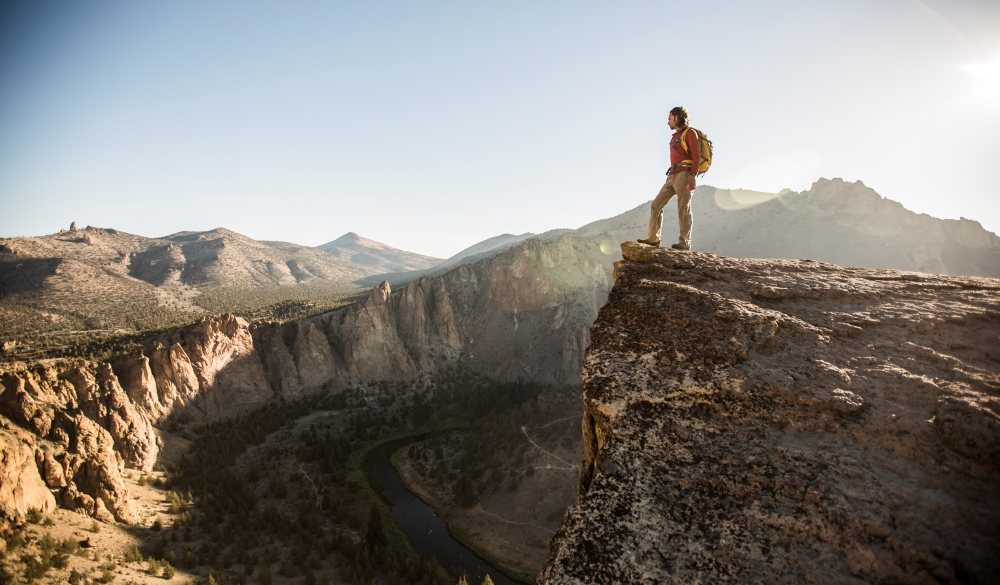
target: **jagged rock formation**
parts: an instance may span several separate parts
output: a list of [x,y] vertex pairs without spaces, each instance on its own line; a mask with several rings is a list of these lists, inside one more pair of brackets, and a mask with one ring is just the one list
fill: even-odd
[[9,519],[26,512],[26,501],[39,502],[32,487],[47,485],[61,505],[104,519],[133,523],[138,520],[120,471],[126,467],[149,471],[155,463],[160,447],[152,426],[174,412],[196,417],[225,415],[249,404],[258,404],[276,395],[267,381],[246,320],[227,315],[205,320],[154,341],[137,352],[117,358],[110,363],[94,363],[83,360],[9,365],[0,370],[0,420],[13,429],[15,424],[23,429],[14,439],[7,436],[3,454],[9,462],[21,462],[17,454],[26,449],[34,451],[35,473],[19,463],[9,463],[7,476],[0,478],[0,507]]
[[274,396],[272,389],[265,379],[265,373],[246,320],[230,315],[214,318],[203,318],[195,324],[151,343],[138,352],[115,360],[114,367],[119,378],[125,380],[123,386],[133,401],[144,406],[152,421],[157,422],[179,409],[192,416],[212,416],[224,414],[243,405],[259,403]]
[[679,253],[626,242],[612,292],[595,325],[583,370],[585,451],[577,504],[567,512],[539,583],[839,582],[986,583],[1000,580],[1000,373],[1000,282],[988,279],[945,277],[839,267],[808,261],[742,260],[697,253]]
[[564,237],[545,242],[529,239],[495,257],[463,266],[435,278],[423,277],[393,295],[385,284],[376,288],[364,303],[311,320],[334,342],[344,372],[361,379],[405,379],[460,358],[469,367],[496,379],[522,378],[560,384],[577,382],[579,374],[578,366],[588,341],[588,330],[610,284],[610,276],[605,268],[607,255],[592,240]]
[[[65,507],[81,510],[101,519],[134,522],[137,518],[120,472],[126,466],[147,470],[153,467],[159,447],[148,416],[134,405],[119,385],[109,365],[76,361],[59,364],[38,364],[30,368],[14,366],[1,371],[0,420],[9,429],[14,429],[12,422],[22,427],[15,436],[8,435],[2,455],[13,462],[16,452],[33,451],[32,466],[21,469],[17,477],[8,475],[0,479],[0,506],[8,520],[23,515],[28,507],[51,509],[47,502],[57,500]],[[47,497],[38,496],[38,486],[46,488]],[[31,494],[30,501],[40,505],[28,504],[26,494]],[[18,496],[26,499],[24,504],[19,503]]]

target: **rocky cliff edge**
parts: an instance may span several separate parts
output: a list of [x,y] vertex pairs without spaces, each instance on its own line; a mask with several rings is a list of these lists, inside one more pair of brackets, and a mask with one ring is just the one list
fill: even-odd
[[810,261],[748,260],[656,249],[626,241],[612,291],[593,328],[583,370],[585,452],[576,504],[566,514],[538,583],[768,583],[817,582],[1000,583],[1000,307],[1000,281],[845,268]]

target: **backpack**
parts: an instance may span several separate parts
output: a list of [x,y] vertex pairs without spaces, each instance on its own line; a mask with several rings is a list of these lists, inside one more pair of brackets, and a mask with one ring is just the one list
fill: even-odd
[[[711,165],[712,161],[712,143],[703,132],[687,127],[683,132],[680,138],[681,145],[685,152],[689,154],[689,149],[685,139],[686,133],[690,130],[695,130],[698,134],[700,138],[701,152],[701,159],[699,167],[694,175],[699,176],[705,173]],[[692,161],[689,159],[681,162],[690,164]]]

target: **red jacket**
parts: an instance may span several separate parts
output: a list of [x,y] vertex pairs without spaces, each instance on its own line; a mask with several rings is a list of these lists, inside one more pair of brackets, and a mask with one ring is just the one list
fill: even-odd
[[[689,127],[685,127],[675,131],[671,138],[670,145],[670,155],[671,169],[670,173],[683,169],[689,170],[694,169],[694,173],[696,174],[701,161],[700,142],[700,138],[697,131]],[[691,130],[685,135],[685,140],[688,146],[688,151],[685,151],[681,143],[681,136],[685,130]]]

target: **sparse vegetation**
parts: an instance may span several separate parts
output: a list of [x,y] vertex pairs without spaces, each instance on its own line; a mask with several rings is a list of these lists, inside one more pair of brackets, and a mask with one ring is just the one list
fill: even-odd
[[39,524],[44,518],[44,513],[40,509],[36,508],[28,508],[26,515],[26,519],[28,523],[35,524]]
[[327,283],[274,287],[262,287],[251,289],[218,287],[204,290],[196,297],[195,303],[209,313],[229,312],[245,318],[249,321],[278,321],[282,322],[301,319],[331,311],[361,299],[369,292],[364,289],[346,289],[341,286]]
[[334,283],[304,284],[293,286],[250,288],[210,288],[201,290],[188,308],[168,304],[163,306],[154,286],[142,282],[118,278],[110,280],[90,291],[63,291],[45,288],[39,289],[4,281],[5,266],[7,281],[22,277],[10,275],[18,272],[0,262],[0,360],[8,361],[53,358],[81,358],[98,360],[126,352],[176,328],[190,324],[203,316],[228,312],[244,317],[249,321],[287,321],[305,318],[334,310],[362,298],[367,291],[347,288]]

